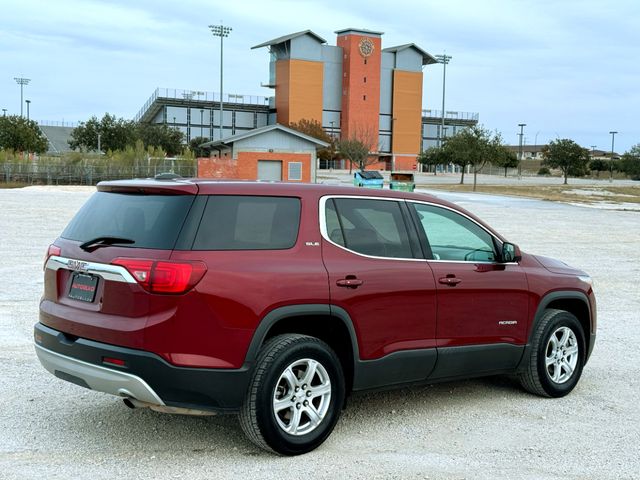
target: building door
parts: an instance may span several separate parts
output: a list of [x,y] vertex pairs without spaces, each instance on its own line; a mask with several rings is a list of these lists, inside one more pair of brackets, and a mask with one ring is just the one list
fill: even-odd
[[258,160],[258,175],[257,179],[265,181],[282,181],[282,161],[276,160]]

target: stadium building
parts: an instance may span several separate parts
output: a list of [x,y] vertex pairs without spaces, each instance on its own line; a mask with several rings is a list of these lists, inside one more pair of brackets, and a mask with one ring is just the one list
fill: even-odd
[[[423,109],[423,68],[438,62],[434,57],[413,43],[382,48],[382,32],[351,28],[337,31],[336,45],[328,45],[326,40],[309,30],[286,35],[257,45],[251,48],[267,48],[270,54],[269,79],[266,86],[274,89],[274,96],[266,97],[225,94],[222,99],[218,93],[187,90],[157,89],[135,117],[136,121],[167,124],[181,130],[187,141],[197,137],[207,137],[212,145],[221,145],[227,137],[243,137],[249,131],[276,124],[286,125],[303,119],[320,121],[326,132],[334,138],[359,138],[369,142],[373,153],[379,157],[380,162],[373,167],[390,170],[410,170],[416,167],[416,157],[421,150],[436,145],[442,137],[453,135],[460,129],[478,123],[478,113],[446,111],[444,115],[445,131],[441,132],[442,112]],[[222,136],[220,132],[220,100],[223,104]],[[277,147],[285,153],[292,153],[282,141]],[[274,153],[271,146],[264,144],[265,152]],[[342,165],[320,165],[320,167],[346,167]],[[218,150],[213,152],[214,156],[222,153]]]

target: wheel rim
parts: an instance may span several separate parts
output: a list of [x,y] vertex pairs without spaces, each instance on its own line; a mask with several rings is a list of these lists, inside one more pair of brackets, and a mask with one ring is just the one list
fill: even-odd
[[568,327],[561,327],[554,331],[550,337],[546,347],[545,362],[547,374],[550,380],[558,384],[562,384],[568,381],[574,374],[578,361],[579,350],[577,338],[573,330]]
[[331,381],[325,368],[318,361],[306,358],[298,360],[289,365],[281,374],[275,388],[273,398],[273,413],[280,428],[288,434],[298,436],[310,433],[320,425],[327,413],[331,398]]

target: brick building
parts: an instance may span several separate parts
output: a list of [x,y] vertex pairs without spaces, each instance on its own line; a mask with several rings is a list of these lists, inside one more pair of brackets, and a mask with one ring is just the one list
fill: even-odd
[[202,146],[210,152],[209,158],[198,158],[198,177],[203,178],[256,180],[298,182],[316,182],[316,151],[318,147],[328,147],[327,143],[278,124],[266,126],[219,140],[206,143]]

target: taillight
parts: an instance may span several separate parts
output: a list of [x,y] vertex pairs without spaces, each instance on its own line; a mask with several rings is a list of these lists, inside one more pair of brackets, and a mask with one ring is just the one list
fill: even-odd
[[61,253],[61,248],[55,245],[51,244],[48,248],[44,259],[44,267],[46,267],[46,264],[48,260],[51,256],[59,256]]
[[194,287],[202,278],[207,270],[205,264],[201,262],[182,262],[156,261],[143,259],[123,258],[117,258],[111,263],[123,266],[145,290],[153,293],[176,294],[180,294],[185,293]]

